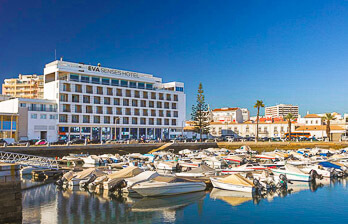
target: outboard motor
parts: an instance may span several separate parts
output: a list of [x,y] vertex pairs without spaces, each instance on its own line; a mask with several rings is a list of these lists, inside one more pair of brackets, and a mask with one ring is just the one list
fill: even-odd
[[310,173],[311,179],[312,181],[316,179],[316,178],[321,179],[323,179],[323,176],[318,174],[316,170],[311,170]]
[[97,178],[98,177],[94,174],[88,179],[90,180],[86,180],[88,181],[82,183],[81,185],[83,186],[80,186],[86,188],[90,183],[94,182]]
[[119,190],[119,191],[123,188],[127,186],[127,182],[124,180],[121,181],[115,185],[110,189],[108,190],[111,192],[115,192],[113,191]]
[[253,182],[254,185],[257,192],[260,193],[261,193],[262,189],[263,191],[263,186],[262,185],[259,181],[258,179],[254,179]]
[[287,188],[287,184],[288,182],[291,183],[287,178],[286,175],[282,174],[280,174],[279,177],[280,181],[278,183],[278,188],[286,189]]

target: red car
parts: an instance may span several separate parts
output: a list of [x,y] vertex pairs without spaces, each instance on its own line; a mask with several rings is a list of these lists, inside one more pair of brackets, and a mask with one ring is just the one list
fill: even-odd
[[46,145],[47,143],[47,141],[45,140],[40,140],[36,142],[35,145]]

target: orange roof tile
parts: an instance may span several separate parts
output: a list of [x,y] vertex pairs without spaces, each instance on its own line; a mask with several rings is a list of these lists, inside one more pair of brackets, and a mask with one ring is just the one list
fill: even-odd
[[240,109],[238,108],[218,108],[216,109],[212,110],[214,111],[234,111]]
[[320,118],[320,116],[316,114],[307,114],[307,115],[303,117],[305,118]]

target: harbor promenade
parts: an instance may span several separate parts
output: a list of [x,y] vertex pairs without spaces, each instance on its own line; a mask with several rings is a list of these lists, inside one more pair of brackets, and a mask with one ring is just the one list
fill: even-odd
[[97,155],[109,153],[112,154],[118,154],[122,155],[130,153],[140,153],[144,154],[153,151],[173,149],[176,152],[185,149],[194,149],[194,150],[210,148],[218,148],[237,149],[244,145],[249,145],[252,149],[260,152],[265,151],[271,151],[277,149],[282,149],[286,150],[304,148],[312,148],[316,147],[338,149],[348,147],[348,142],[274,142],[231,142],[187,143],[179,142],[181,143],[174,143],[170,144],[166,143],[150,143],[128,144],[103,144],[81,145],[72,145],[68,146],[64,145],[56,146],[41,146],[19,147],[13,147],[9,146],[5,148],[0,146],[0,150],[4,151],[20,153],[40,156],[53,157],[62,157],[73,153],[76,154],[83,154],[87,153],[93,155]]

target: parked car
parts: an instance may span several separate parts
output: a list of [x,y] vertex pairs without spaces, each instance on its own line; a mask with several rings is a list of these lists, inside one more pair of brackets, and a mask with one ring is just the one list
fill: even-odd
[[71,144],[84,144],[85,142],[85,140],[83,139],[76,138],[68,142]]
[[280,137],[274,137],[270,140],[275,141],[277,141],[278,142],[282,140]]
[[7,144],[7,141],[3,139],[0,139],[0,146],[5,146],[3,145]]
[[46,145],[47,143],[47,141],[43,139],[38,141],[34,144],[37,145]]
[[53,145],[62,145],[66,144],[66,140],[62,139],[61,139],[59,140],[58,140],[54,142],[50,143]]

